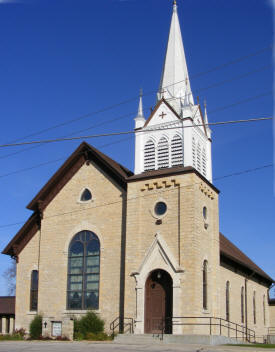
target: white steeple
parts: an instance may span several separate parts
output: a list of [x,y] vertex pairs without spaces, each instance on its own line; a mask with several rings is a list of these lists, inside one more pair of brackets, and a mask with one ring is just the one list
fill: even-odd
[[212,183],[212,177],[211,136],[211,128],[203,126],[203,122],[208,123],[207,113],[205,105],[205,121],[200,107],[199,102],[195,105],[191,89],[178,17],[176,0],[174,0],[172,18],[165,60],[158,93],[158,102],[146,121],[143,114],[142,101],[142,93],[140,96],[138,113],[135,119],[135,174],[146,172],[159,169],[191,166]]
[[165,98],[181,116],[183,106],[184,107],[191,104],[194,105],[193,96],[191,90],[188,72],[185,55],[182,38],[177,9],[176,1],[174,0],[172,17],[169,36],[166,53],[160,84],[158,95],[158,100]]

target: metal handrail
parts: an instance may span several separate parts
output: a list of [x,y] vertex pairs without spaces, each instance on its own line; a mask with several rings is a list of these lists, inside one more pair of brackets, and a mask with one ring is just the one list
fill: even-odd
[[125,331],[125,327],[129,326],[130,328],[130,332],[132,335],[133,331],[134,319],[132,318],[117,316],[110,324],[110,330],[112,331],[112,335],[114,336],[116,328],[119,327],[119,333],[123,333]]
[[[250,342],[256,340],[255,331],[251,329],[237,323],[229,321],[225,319],[216,317],[208,316],[180,316],[178,317],[167,317],[162,320],[162,324],[161,328],[162,340],[164,332],[166,323],[168,320],[172,327],[178,325],[201,326],[209,326],[209,334],[212,335],[212,331],[214,326],[219,326],[219,335],[222,336],[222,328],[226,328],[228,331],[228,337],[230,337],[230,330],[235,332],[234,336],[236,339],[241,338]],[[181,321],[184,319],[204,319],[204,320],[208,319],[208,321],[202,322],[192,322],[190,323]],[[173,320],[182,320],[177,322]]]

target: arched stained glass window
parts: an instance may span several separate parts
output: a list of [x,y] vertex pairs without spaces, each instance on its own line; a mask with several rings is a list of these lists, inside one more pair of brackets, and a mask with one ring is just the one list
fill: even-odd
[[208,308],[207,295],[207,261],[205,260],[203,264],[203,309],[207,309]]
[[99,285],[100,263],[100,243],[98,237],[93,232],[87,231],[82,231],[75,235],[70,244],[69,249],[68,272],[68,281],[67,304],[68,309],[76,310],[87,309],[98,309],[99,301]]
[[256,293],[254,290],[253,295],[253,319],[255,325],[256,323]]
[[158,169],[167,168],[169,167],[169,149],[168,140],[164,137],[162,137],[159,141],[157,150],[158,164]]
[[155,157],[156,159],[155,152],[155,145],[153,141],[151,140],[150,140],[145,144],[144,151],[144,171],[154,170],[155,168]]
[[228,280],[226,283],[226,320],[229,321],[230,319],[230,303],[229,298],[230,300],[229,293],[230,284]]
[[244,287],[242,287],[241,290],[241,323],[244,323]]
[[265,301],[265,294],[263,297],[263,317],[264,325],[266,325],[266,316]]
[[38,272],[37,270],[33,270],[31,274],[31,281],[30,298],[30,311],[37,311],[38,303]]

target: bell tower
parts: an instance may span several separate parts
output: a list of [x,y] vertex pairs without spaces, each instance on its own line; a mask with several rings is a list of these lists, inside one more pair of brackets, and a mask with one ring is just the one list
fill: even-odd
[[204,117],[199,103],[195,104],[191,88],[182,37],[176,0],[174,0],[172,16],[165,58],[159,87],[157,95],[157,104],[148,119],[146,120],[143,114],[142,107],[142,95],[140,98],[138,114],[135,120],[135,136],[136,140],[135,153],[135,174],[139,174],[147,171],[168,168],[183,166],[192,166],[212,183],[211,136],[211,132],[208,126],[208,119],[205,105],[205,110]]

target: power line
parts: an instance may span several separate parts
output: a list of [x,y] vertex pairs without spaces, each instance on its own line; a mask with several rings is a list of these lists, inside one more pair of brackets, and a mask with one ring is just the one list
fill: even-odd
[[[115,204],[121,203],[121,199],[120,201],[116,201],[102,204],[96,206],[86,207],[82,209],[61,213],[51,215],[47,217],[44,217],[45,220],[51,218],[59,216],[62,216],[74,213],[76,213],[88,210]],[[238,176],[244,174],[250,173],[261,170],[262,169],[268,168],[273,166],[275,164],[268,164],[256,168],[248,169],[233,173],[214,178],[214,180],[218,180],[231,177]],[[22,224],[26,222],[25,221],[22,221],[10,224],[0,225],[0,229]],[[135,200],[139,198],[143,198],[151,196],[155,196],[155,194],[144,194],[146,195],[131,197],[133,198],[128,198],[127,201],[130,201]],[[194,186],[201,184],[201,180],[200,182],[193,183],[188,185],[180,186],[177,188],[184,188]],[[175,191],[175,189],[168,189],[160,191],[161,193],[165,193],[171,191]]]
[[[208,113],[212,113],[212,114],[225,109],[254,100],[270,94],[272,93],[272,91],[268,91],[259,95],[253,96],[233,103],[228,105],[222,106],[216,109],[208,111]],[[61,160],[62,159],[55,159],[57,160],[48,161],[50,162],[40,164],[29,168],[16,171],[7,174],[1,175],[0,176],[0,177],[4,177],[10,175],[10,174],[14,174],[32,169],[38,167]],[[0,156],[0,160],[6,157],[15,155],[15,154],[40,147],[42,146],[36,145],[25,149],[21,150],[2,156]],[[129,115],[122,115],[114,119],[111,119],[101,123],[101,125],[103,125],[128,116]],[[82,132],[84,130],[90,130],[94,128],[99,126],[99,123],[98,125],[94,125],[81,130],[76,131],[71,134],[70,135],[71,135]],[[145,108],[144,110],[149,110],[149,108]],[[65,135],[64,137],[69,136],[69,135]],[[123,140],[120,141],[124,141],[124,138]],[[108,144],[111,145],[112,143]]]
[[[228,80],[221,81],[207,87],[201,88],[195,91],[198,93],[201,91],[203,91],[214,88],[221,85],[247,76],[254,73],[259,72],[264,69],[265,69],[271,65],[265,65],[259,69],[250,71],[242,75],[236,76]],[[106,124],[107,123],[112,122],[118,120],[123,117],[128,117],[128,114],[117,118],[108,120],[104,122],[102,122],[96,125],[89,128],[80,130],[78,133],[82,131],[84,131],[88,129],[92,129]],[[37,146],[33,146],[29,148],[28,148],[8,154],[4,155],[5,156],[0,156],[0,160],[23,152],[26,151],[37,148]],[[176,99],[180,99],[183,97],[177,97],[175,98],[171,98],[167,99],[168,102]],[[67,134],[61,137],[65,137],[73,135],[77,133],[78,132],[72,132],[74,133]],[[129,113],[129,117],[131,116],[130,115],[137,113],[135,112],[131,113]],[[149,110],[149,108],[147,108],[143,110]],[[176,84],[179,82],[175,83]],[[188,93],[191,94],[193,93]],[[34,135],[33,133],[32,136]]]
[[[20,140],[32,137],[49,131],[84,119],[90,117],[90,116],[99,114],[131,102],[136,100],[137,96],[130,98],[120,102],[103,108],[98,110],[81,115],[77,117],[52,126],[38,131],[24,136],[16,139],[9,143],[14,143]],[[232,65],[240,62],[247,59],[260,54],[272,48],[271,44],[267,46],[251,53],[237,58],[220,65],[218,65],[210,69],[190,76],[191,79],[196,78],[201,76],[221,69]],[[146,96],[154,94],[158,92],[158,90],[153,90],[145,93],[142,95]],[[164,88],[171,87],[169,86],[175,85],[183,81],[179,81]]]
[[[65,155],[64,157],[52,160],[42,163],[26,168],[18,170],[13,171],[5,174],[0,175],[0,179],[1,178],[9,176],[23,172],[29,171],[34,169],[37,168],[44,166],[60,161],[64,161],[66,159]],[[121,139],[117,141],[105,144],[98,147],[102,149],[111,145],[121,143],[127,141],[128,141],[132,138],[127,138]]]
[[[247,98],[233,103],[228,105],[222,106],[216,109],[207,112],[212,114],[225,109],[254,100],[270,94],[272,93],[272,91],[268,91],[259,95]],[[10,176],[16,174],[34,169],[40,167],[66,159],[66,156],[62,157],[64,158],[55,159],[26,168],[17,170],[4,174],[0,175],[0,178]],[[132,139],[130,138],[126,138],[124,139],[123,139],[100,146],[97,148],[103,148],[110,145],[120,143]],[[118,118],[106,121],[106,123],[126,117],[126,115],[123,115],[119,117]],[[36,148],[40,146],[32,146],[32,147],[24,149],[23,151]],[[91,126],[84,130],[88,130],[93,128],[96,126]],[[82,132],[83,130],[79,130],[75,132],[72,134]],[[12,153],[11,153],[7,155],[12,155],[18,153],[16,152]]]
[[[213,84],[206,87],[199,88],[195,90],[196,94],[203,91],[217,87],[222,85],[228,83],[250,76],[252,74],[260,72],[269,68],[270,66],[271,68],[271,64],[268,64],[254,70],[249,71],[243,74],[236,76],[233,77],[229,79],[214,83]],[[185,98],[182,96],[180,97],[174,97],[166,99],[168,102],[170,101]],[[194,94],[191,92],[186,95],[188,96]]]
[[151,129],[136,131],[135,130],[120,132],[107,133],[91,135],[82,136],[66,138],[60,138],[44,140],[31,141],[25,142],[8,144],[4,144],[0,145],[0,148],[12,147],[25,145],[38,144],[47,144],[57,142],[69,141],[94,138],[107,137],[122,135],[145,133],[162,130],[168,130],[182,128],[193,128],[207,126],[225,125],[230,124],[244,123],[260,121],[271,120],[274,118],[270,117],[263,117],[261,118],[257,118],[238,120],[224,121],[205,124],[201,124],[186,126],[169,127],[163,128]]

